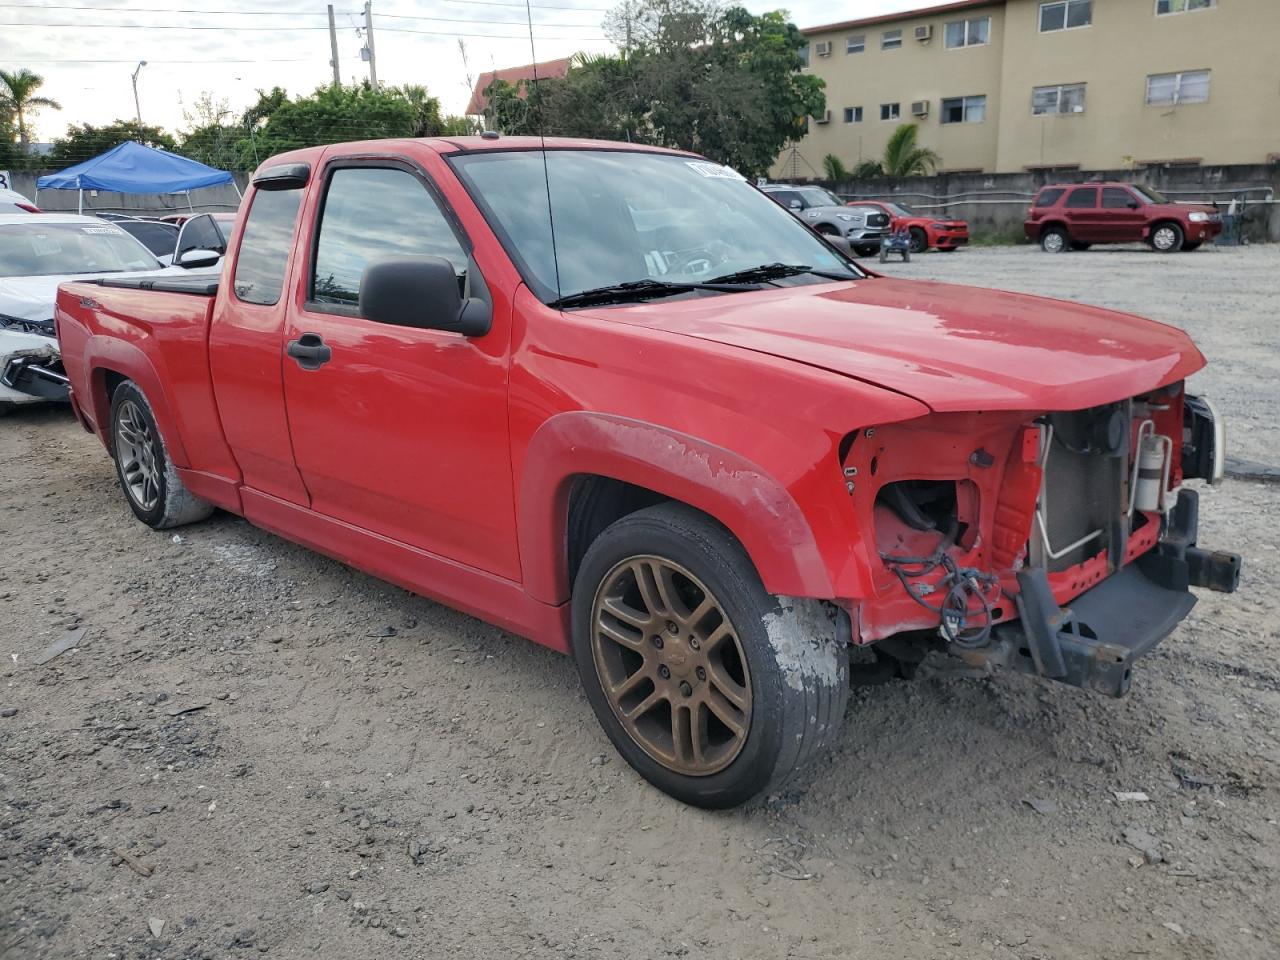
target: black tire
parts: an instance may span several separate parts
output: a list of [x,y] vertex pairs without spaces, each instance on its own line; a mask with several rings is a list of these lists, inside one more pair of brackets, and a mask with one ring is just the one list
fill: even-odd
[[1171,253],[1180,251],[1183,247],[1185,240],[1185,233],[1180,225],[1171,221],[1159,222],[1152,227],[1148,242],[1153,249],[1162,253]]
[[1081,252],[1089,250],[1093,244],[1080,241],[1071,241],[1070,246],[1072,250]]
[[1061,253],[1071,248],[1071,241],[1065,229],[1055,226],[1044,230],[1040,238],[1040,244],[1043,251],[1049,253]]
[[815,229],[818,233],[828,237],[835,236],[837,237],[841,235],[835,227],[825,224],[820,224],[815,227]]
[[912,227],[909,229],[910,239],[910,252],[915,253],[922,253],[928,250],[929,246],[927,233],[923,228],[917,227]]
[[[729,808],[777,790],[828,743],[840,727],[849,696],[848,648],[837,639],[833,611],[820,601],[768,595],[744,549],[723,525],[684,505],[665,503],[628,515],[607,528],[590,546],[576,576],[571,604],[573,650],[588,701],[615,748],[644,778],[671,797],[704,808]],[[665,560],[683,567],[703,583],[724,612],[744,656],[750,691],[750,711],[742,744],[728,766],[702,775],[684,774],[657,760],[624,726],[604,690],[595,644],[597,595],[627,561],[637,558]]]
[[911,259],[912,254],[910,250],[904,250],[902,254],[904,263],[909,263]]
[[1199,248],[1202,245],[1203,241],[1185,241],[1181,248],[1183,252],[1192,252]]
[[[206,519],[214,509],[212,505],[192,494],[183,484],[159,430],[150,404],[143,392],[131,381],[124,381],[116,388],[111,401],[111,453],[116,466],[117,476],[130,508],[139,520],[153,529],[165,529]],[[124,418],[128,418],[128,432],[139,439],[135,448],[151,468],[153,478],[144,488],[146,494],[136,490],[137,477],[142,470],[129,470],[131,461],[121,447]]]

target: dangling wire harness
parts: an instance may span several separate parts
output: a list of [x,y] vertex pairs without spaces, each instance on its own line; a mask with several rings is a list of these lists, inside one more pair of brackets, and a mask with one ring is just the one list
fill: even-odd
[[[942,533],[938,545],[930,555],[917,557],[880,554],[883,561],[895,574],[913,601],[940,616],[939,632],[944,639],[966,649],[983,647],[989,640],[994,618],[990,592],[1002,593],[998,576],[970,567],[961,567],[947,551],[954,545],[958,526],[953,520],[948,530]],[[920,579],[930,575],[941,566],[943,575],[936,585],[924,583]],[[945,594],[940,605],[931,604],[923,597],[940,590]],[[968,621],[979,613],[982,619],[978,627],[968,628]],[[971,610],[971,598],[977,598],[979,609]],[[917,587],[927,587],[926,591],[919,591]]]

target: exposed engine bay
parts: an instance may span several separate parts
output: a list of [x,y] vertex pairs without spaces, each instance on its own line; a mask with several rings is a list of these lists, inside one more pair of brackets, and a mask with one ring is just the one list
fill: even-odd
[[1010,413],[941,414],[861,432],[847,439],[842,471],[856,510],[869,512],[875,534],[874,598],[850,609],[852,640],[878,644],[894,655],[916,660],[938,645],[975,665],[1028,671],[1119,696],[1128,688],[1130,663],[1166,636],[1196,603],[1189,586],[1234,591],[1241,563],[1235,554],[1211,553],[1196,547],[1197,493],[1181,486],[1186,479],[1221,480],[1225,453],[1222,423],[1208,400],[1186,394],[1180,382],[1145,395],[1086,410],[1033,415]]
[[0,314],[0,411],[13,405],[46,401],[67,402],[69,398],[69,381],[63,369],[52,320],[37,321]]

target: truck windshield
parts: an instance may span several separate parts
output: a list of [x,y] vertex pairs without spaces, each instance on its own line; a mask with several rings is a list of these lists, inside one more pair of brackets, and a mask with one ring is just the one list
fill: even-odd
[[766,265],[803,265],[828,276],[803,271],[768,281],[780,284],[831,282],[833,276],[854,279],[865,275],[786,211],[724,166],[688,157],[635,151],[553,150],[546,151],[546,168],[540,151],[479,152],[450,158],[453,166],[536,295],[546,304],[588,290],[637,281],[661,281],[674,285],[707,280]]
[[48,276],[129,272],[161,269],[161,265],[143,245],[120,229],[108,223],[60,223],[0,224],[0,277]]

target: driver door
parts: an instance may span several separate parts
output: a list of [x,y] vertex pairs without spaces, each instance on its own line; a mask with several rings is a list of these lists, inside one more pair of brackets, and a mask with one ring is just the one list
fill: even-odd
[[[507,344],[510,317],[496,314],[489,334],[471,339],[452,332],[377,323],[361,316],[358,296],[364,267],[372,260],[395,256],[431,255],[448,258],[463,281],[470,264],[468,239],[428,177],[418,168],[395,158],[335,161],[325,168],[319,212],[311,228],[309,255],[290,309],[283,340],[284,390],[295,461],[314,511],[434,554],[511,580],[519,579],[507,418]],[[322,348],[318,357],[287,352],[290,342]]]

